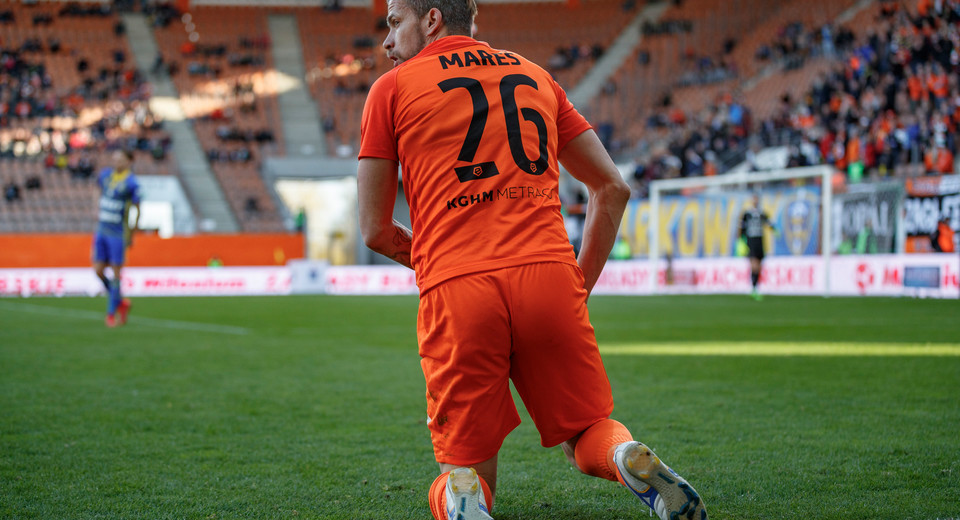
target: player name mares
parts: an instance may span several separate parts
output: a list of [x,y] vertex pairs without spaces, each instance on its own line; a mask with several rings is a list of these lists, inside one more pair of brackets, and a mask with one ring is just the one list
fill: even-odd
[[474,51],[455,52],[448,54],[439,55],[438,58],[441,67],[445,70],[452,66],[463,68],[475,66],[500,66],[521,65],[520,60],[513,54],[509,52],[502,52],[490,53],[481,49]]

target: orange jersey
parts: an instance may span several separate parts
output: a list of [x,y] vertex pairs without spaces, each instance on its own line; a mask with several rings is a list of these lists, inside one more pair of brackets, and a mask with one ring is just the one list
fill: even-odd
[[927,86],[929,91],[937,98],[946,98],[949,94],[949,85],[947,77],[945,74],[931,74],[927,80]]
[[405,195],[410,208],[413,236],[411,260],[422,294],[440,282],[460,275],[538,262],[560,262],[577,265],[564,226],[558,193],[559,171],[557,153],[572,139],[590,128],[589,123],[577,112],[562,89],[545,70],[512,52],[496,50],[467,36],[450,36],[429,44],[422,52],[380,77],[371,88],[364,106],[359,157],[399,161]]
[[917,76],[912,76],[908,78],[907,83],[908,91],[910,99],[914,101],[918,101],[922,98],[928,97],[928,93],[922,79]]

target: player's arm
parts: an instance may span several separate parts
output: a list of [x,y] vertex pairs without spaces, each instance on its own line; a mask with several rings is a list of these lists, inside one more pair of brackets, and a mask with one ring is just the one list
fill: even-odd
[[779,231],[774,224],[764,212],[762,215],[761,213],[763,223],[770,227],[774,234],[779,235]]
[[407,267],[411,267],[411,248],[412,232],[392,218],[398,189],[398,166],[395,161],[384,159],[363,157],[359,160],[358,173],[358,200],[360,227],[364,242],[367,247]]
[[[134,234],[138,229],[140,217],[140,202],[132,202],[128,210],[128,216],[130,210],[135,212],[133,225],[132,223],[126,231],[126,244],[128,248],[132,246],[133,238]],[[128,224],[129,220],[127,217],[124,222]]]
[[585,279],[584,288],[590,293],[598,279],[617,238],[617,232],[630,196],[629,188],[593,130],[587,130],[571,140],[559,153],[559,160],[573,177],[584,183],[588,190],[588,199],[582,244],[577,260]]

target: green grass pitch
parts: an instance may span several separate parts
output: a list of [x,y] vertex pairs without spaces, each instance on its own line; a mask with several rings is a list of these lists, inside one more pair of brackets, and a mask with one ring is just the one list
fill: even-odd
[[[101,299],[0,299],[0,519],[430,519],[425,494],[436,472],[425,424],[423,388],[415,339],[416,297],[257,297],[253,298],[136,298],[130,323],[119,330],[104,329]],[[696,486],[716,519],[960,519],[960,302],[937,300],[770,297],[760,304],[745,296],[677,297],[596,297],[589,306],[617,402],[614,416]],[[535,429],[521,407],[524,423],[508,437],[501,453],[496,515],[497,520],[649,519],[640,503],[613,483],[580,475],[568,466],[558,448],[541,449]]]

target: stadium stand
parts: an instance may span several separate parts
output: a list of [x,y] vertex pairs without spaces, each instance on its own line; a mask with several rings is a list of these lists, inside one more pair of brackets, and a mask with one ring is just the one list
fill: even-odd
[[736,0],[732,3],[713,0],[687,0],[671,7],[664,15],[660,23],[644,26],[644,41],[619,72],[616,81],[617,89],[599,97],[587,111],[598,124],[613,127],[606,132],[613,134],[606,144],[615,152],[628,152],[632,145],[650,133],[647,125],[636,121],[646,121],[665,101],[687,113],[694,113],[716,99],[718,94],[732,90],[758,73],[758,64],[754,58],[756,49],[783,37],[788,29],[803,24],[814,25],[825,24],[845,8],[852,4],[853,0],[838,2],[821,2],[823,9],[815,9],[801,1],[767,2],[759,0]]
[[297,12],[308,86],[311,94],[317,102],[327,141],[327,149],[334,155],[341,157],[353,157],[358,149],[360,132],[360,116],[369,86],[384,72],[393,66],[380,47],[386,33],[385,27],[369,9],[345,7],[341,9],[304,9]]
[[[565,89],[570,90],[583,78],[597,58],[601,56],[636,13],[643,3],[614,0],[584,0],[575,7],[564,5],[549,8],[533,3],[507,4],[484,4],[476,21],[478,28],[477,38],[488,42],[494,47],[512,49],[548,69]],[[536,20],[537,30],[530,30],[530,20]]]
[[260,174],[260,164],[264,157],[283,155],[282,127],[277,102],[277,88],[270,50],[271,41],[266,23],[267,7],[198,6],[183,14],[167,10],[154,14],[155,35],[161,55],[157,59],[158,69],[167,71],[176,87],[185,115],[193,121],[197,137],[243,231],[254,232],[283,231],[284,223],[275,201]]
[[[784,166],[829,163],[846,173],[852,182],[868,177],[956,171],[951,163],[956,151],[956,74],[945,75],[943,71],[956,71],[957,23],[960,13],[957,2],[940,2],[941,12],[920,16],[916,7],[924,2],[890,11],[891,2],[849,2],[846,9],[834,2],[821,18],[783,17],[799,15],[787,2],[780,2],[781,10],[764,14],[758,28],[749,30],[751,45],[736,42],[732,48],[722,48],[737,76],[685,86],[681,79],[685,69],[654,63],[659,56],[669,62],[678,53],[700,63],[674,36],[647,38],[637,56],[649,53],[650,63],[638,58],[624,68],[619,81],[653,90],[655,94],[600,96],[590,108],[599,127],[610,126],[610,149],[636,161],[637,194],[643,196],[645,181],[658,178],[718,173],[745,161],[749,169],[758,167],[750,161],[765,147],[786,147]],[[693,21],[698,2],[691,0],[670,15]],[[691,23],[691,34],[697,33],[697,23]],[[939,95],[931,94],[939,86]]]
[[117,148],[135,150],[137,170],[143,174],[158,175],[176,174],[175,162],[170,158],[168,137],[162,129],[162,122],[151,113],[145,101],[150,97],[150,85],[132,63],[123,24],[109,5],[5,2],[0,5],[0,123],[0,182],[12,196],[0,201],[0,232],[90,231],[94,228],[96,188],[93,178],[98,167],[107,164],[109,154]]
[[[867,177],[955,171],[960,95],[957,84],[960,2],[869,0],[671,0],[662,17],[643,23],[641,41],[590,102],[580,107],[617,160],[634,163],[636,195],[643,196],[645,182],[656,178],[724,173],[734,167],[757,167],[753,160],[764,148],[784,148],[785,165],[830,163],[856,180]],[[136,171],[143,175],[180,175],[162,121],[147,108],[151,90],[145,71],[135,70],[122,19],[106,4],[31,3],[0,2],[0,73],[7,85],[0,88],[0,232],[39,231],[89,231],[93,226],[96,190],[89,178],[113,148],[137,149]],[[260,171],[264,158],[285,156],[283,128],[277,97],[281,84],[274,66],[267,16],[278,12],[296,16],[308,91],[316,101],[330,157],[353,158],[358,147],[360,115],[369,85],[392,65],[379,47],[386,33],[384,22],[368,7],[195,6],[185,15],[169,4],[144,4],[160,51],[149,74],[167,74],[178,91],[179,102],[243,232],[285,230],[282,208]],[[569,92],[591,75],[595,65],[647,3],[630,0],[584,0],[553,5],[493,2],[482,4],[477,37],[496,47],[513,49],[548,68]]]
[[[379,48],[387,32],[381,20],[377,20],[369,9],[344,7],[340,9],[306,9],[297,13],[310,91],[318,103],[328,142],[328,149],[342,157],[354,156],[358,147],[360,115],[369,85],[393,65]],[[560,84],[569,89],[577,84],[630,20],[642,3],[619,0],[583,0],[578,7],[569,7],[565,4],[547,7],[536,3],[484,3],[476,22],[478,27],[477,38],[486,41],[496,48],[511,49],[544,66],[553,73]],[[536,30],[531,30],[530,20],[537,20]]]

